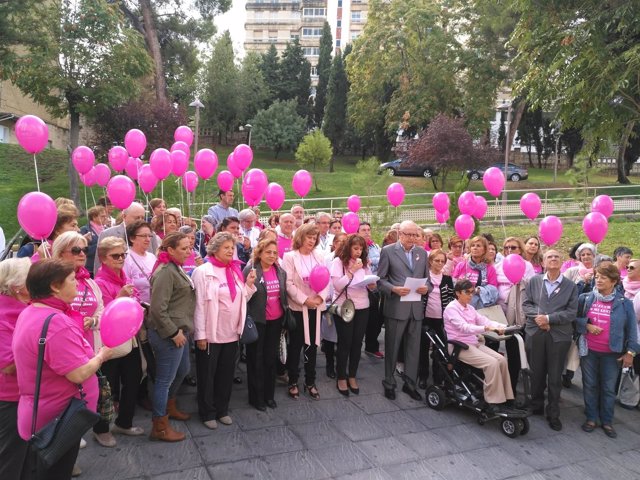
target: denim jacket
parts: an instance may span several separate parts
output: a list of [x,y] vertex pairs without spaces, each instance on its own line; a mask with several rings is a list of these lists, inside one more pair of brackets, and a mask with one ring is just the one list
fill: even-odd
[[[620,353],[627,351],[640,352],[640,345],[638,344],[637,327],[637,321],[632,302],[624,297],[618,290],[616,290],[611,311],[610,320],[610,329],[609,346],[612,352]],[[595,300],[595,296],[593,292],[580,294],[578,302],[578,315],[576,319],[577,329],[578,333],[584,334],[588,333],[586,328],[588,321],[587,314]]]

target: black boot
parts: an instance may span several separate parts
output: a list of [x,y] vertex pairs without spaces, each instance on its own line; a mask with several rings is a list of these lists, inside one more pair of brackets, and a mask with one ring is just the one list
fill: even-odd
[[334,379],[336,378],[335,363],[335,343],[323,339],[324,351],[326,359],[326,374],[329,378]]

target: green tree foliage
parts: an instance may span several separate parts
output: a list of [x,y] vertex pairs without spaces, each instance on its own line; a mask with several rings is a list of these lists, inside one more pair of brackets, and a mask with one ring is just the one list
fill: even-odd
[[244,124],[261,110],[267,107],[270,102],[270,95],[269,88],[264,78],[260,67],[261,61],[261,57],[256,53],[252,52],[248,52],[243,60],[242,64],[239,71],[239,95],[240,105],[238,115],[240,122]]
[[284,101],[292,99],[296,100],[298,114],[306,119],[310,118],[311,112],[309,108],[309,99],[311,83],[310,76],[310,64],[304,56],[303,50],[296,38],[295,40],[287,45],[279,63],[279,82],[278,99]]
[[[347,124],[346,111],[347,105],[348,82],[341,55],[339,51],[334,58],[327,93],[327,102],[325,110],[325,119],[322,125],[323,131],[330,141],[336,153],[342,152],[344,135]],[[333,165],[330,165],[330,171],[333,171]]]
[[[303,168],[311,168],[314,173],[321,167],[327,166],[333,154],[331,143],[327,137],[323,134],[321,130],[317,129],[305,136],[296,151],[295,156],[297,162]],[[316,191],[319,191],[317,180],[317,176],[313,176]]]
[[265,53],[261,55],[260,70],[269,91],[268,103],[271,103],[277,99],[280,91],[280,69],[278,53],[274,44],[271,44],[269,50]]
[[250,122],[253,127],[253,140],[256,145],[264,146],[273,149],[275,158],[278,158],[279,153],[284,150],[294,150],[298,145],[304,135],[306,124],[305,119],[299,116],[297,112],[297,102],[293,100],[286,101],[275,101],[268,109],[260,111]]
[[325,113],[325,108],[327,96],[327,92],[332,68],[332,61],[331,56],[333,48],[333,39],[329,23],[325,21],[320,40],[319,55],[317,67],[318,79],[318,84],[316,88],[314,115],[315,125],[319,127],[323,127],[323,120]]

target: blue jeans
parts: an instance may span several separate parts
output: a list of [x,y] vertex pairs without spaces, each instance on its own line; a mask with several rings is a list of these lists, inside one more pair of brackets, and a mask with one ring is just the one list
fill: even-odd
[[586,419],[595,423],[599,422],[604,425],[611,425],[613,420],[614,407],[616,398],[616,385],[618,374],[620,367],[617,361],[620,355],[619,353],[602,353],[589,350],[588,356],[581,357],[582,377]]
[[162,417],[167,415],[166,410],[167,400],[170,398],[175,398],[178,390],[184,378],[190,372],[190,364],[188,342],[182,347],[176,347],[172,339],[162,339],[154,329],[148,329],[148,338],[155,354],[156,366],[156,376],[153,388],[153,406],[152,413],[153,417]]

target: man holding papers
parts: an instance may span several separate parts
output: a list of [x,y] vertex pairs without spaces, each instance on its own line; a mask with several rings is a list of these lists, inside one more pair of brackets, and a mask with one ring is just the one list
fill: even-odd
[[[425,310],[423,297],[429,293],[427,252],[415,243],[421,238],[420,228],[412,221],[403,221],[399,227],[399,242],[382,248],[377,274],[380,278],[378,286],[385,297],[383,313],[385,320],[385,378],[382,382],[385,390],[385,397],[394,400],[396,384],[394,372],[400,346],[404,341],[405,361],[405,381],[402,390],[415,400],[421,400],[421,396],[416,389],[416,383],[419,355],[421,328]],[[403,297],[412,294],[417,294],[414,301],[403,301]]]

